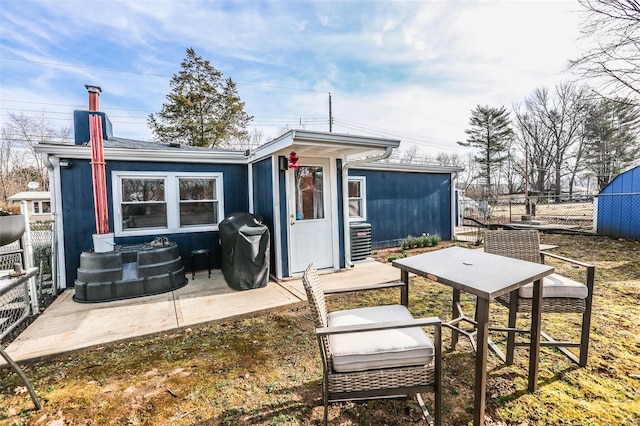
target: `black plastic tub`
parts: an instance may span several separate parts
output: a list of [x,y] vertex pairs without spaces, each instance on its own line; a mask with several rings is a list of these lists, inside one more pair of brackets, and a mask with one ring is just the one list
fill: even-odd
[[74,300],[83,303],[103,302],[152,295],[172,291],[185,285],[187,280],[177,244],[173,242],[168,241],[162,244],[116,245],[114,251],[97,253],[92,250],[83,252],[80,258],[80,266],[77,271]]

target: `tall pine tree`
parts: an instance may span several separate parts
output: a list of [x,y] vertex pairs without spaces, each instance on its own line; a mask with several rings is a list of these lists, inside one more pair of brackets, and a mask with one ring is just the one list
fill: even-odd
[[513,135],[509,114],[504,106],[500,108],[494,108],[487,106],[482,106],[478,105],[472,112],[471,118],[469,124],[472,127],[464,131],[468,137],[466,142],[458,142],[464,146],[468,146],[481,148],[475,159],[480,164],[480,177],[485,179],[486,183],[486,196],[492,195],[492,173],[496,169],[506,160],[508,153],[508,144]]
[[213,67],[208,60],[203,60],[192,48],[188,48],[186,57],[181,64],[181,71],[173,76],[170,83],[171,91],[166,97],[167,101],[160,112],[149,116],[148,123],[156,138],[163,143],[176,142],[194,146],[214,148],[226,140],[243,141],[250,139],[247,127],[253,117],[244,112],[244,103],[240,100],[235,83],[229,78],[223,79],[222,73]]
[[588,168],[595,172],[600,190],[604,188],[612,179],[627,168],[637,163],[640,156],[640,142],[636,134],[640,128],[640,112],[636,106],[631,103],[621,99],[614,100],[608,99],[602,99],[589,109],[585,127],[584,157]]

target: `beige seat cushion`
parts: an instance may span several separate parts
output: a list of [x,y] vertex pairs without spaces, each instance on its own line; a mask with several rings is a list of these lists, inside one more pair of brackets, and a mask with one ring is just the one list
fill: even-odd
[[[586,285],[554,273],[548,276],[543,279],[543,298],[570,298],[585,299],[588,295],[588,290]],[[533,298],[533,282],[520,288],[518,293],[521,298]]]
[[[336,372],[348,372],[375,369],[419,365],[430,363],[434,355],[434,345],[421,327],[397,329],[335,335],[329,336],[329,343],[333,358],[333,367]],[[408,320],[413,319],[412,315],[404,305],[389,305],[355,309],[333,312],[328,315],[328,323],[329,327]]]

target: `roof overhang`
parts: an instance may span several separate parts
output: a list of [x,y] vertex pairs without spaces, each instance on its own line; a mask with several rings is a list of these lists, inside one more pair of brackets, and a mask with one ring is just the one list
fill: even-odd
[[426,164],[407,164],[388,162],[376,162],[372,163],[367,163],[356,165],[351,168],[355,169],[376,170],[407,172],[430,173],[435,173],[450,174],[462,172],[465,169],[461,167],[445,166]]
[[[226,163],[247,163],[257,161],[270,156],[280,154],[285,155],[292,151],[303,157],[331,157],[342,158],[347,162],[380,155],[388,149],[398,148],[401,140],[332,133],[298,130],[292,130],[252,151],[247,158],[244,151],[208,150],[196,150],[164,147],[162,148],[141,146],[137,147],[120,146],[124,140],[117,139],[119,146],[111,147],[105,142],[104,153],[106,161],[113,160],[159,162],[170,162],[199,163],[207,162]],[[81,145],[44,143],[35,145],[36,152],[62,158],[91,159],[91,145]]]
[[32,200],[50,200],[50,191],[23,191],[8,197],[7,200],[11,201]]
[[331,156],[345,159],[346,161],[353,160],[380,154],[390,148],[397,148],[400,144],[400,140],[392,139],[368,137],[345,134],[320,132],[300,130],[292,130],[279,137],[259,147],[250,154],[253,162],[272,155],[294,151],[298,156],[309,157],[324,157]]
[[[120,160],[125,161],[168,162],[199,163],[206,163],[210,162],[221,163],[246,163],[247,159],[242,151],[210,151],[206,150],[198,151],[181,150],[180,148],[170,149],[142,149],[114,148],[104,147],[104,155],[106,161]],[[36,152],[62,158],[91,159],[91,149],[90,145],[37,144],[34,148]]]

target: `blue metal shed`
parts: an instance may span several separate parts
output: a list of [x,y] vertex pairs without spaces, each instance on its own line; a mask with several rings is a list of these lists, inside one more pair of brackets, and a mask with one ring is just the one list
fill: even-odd
[[640,165],[620,174],[609,183],[600,193],[597,197],[597,216],[596,220],[597,228],[597,232],[600,234],[623,238],[634,239],[640,239]]

